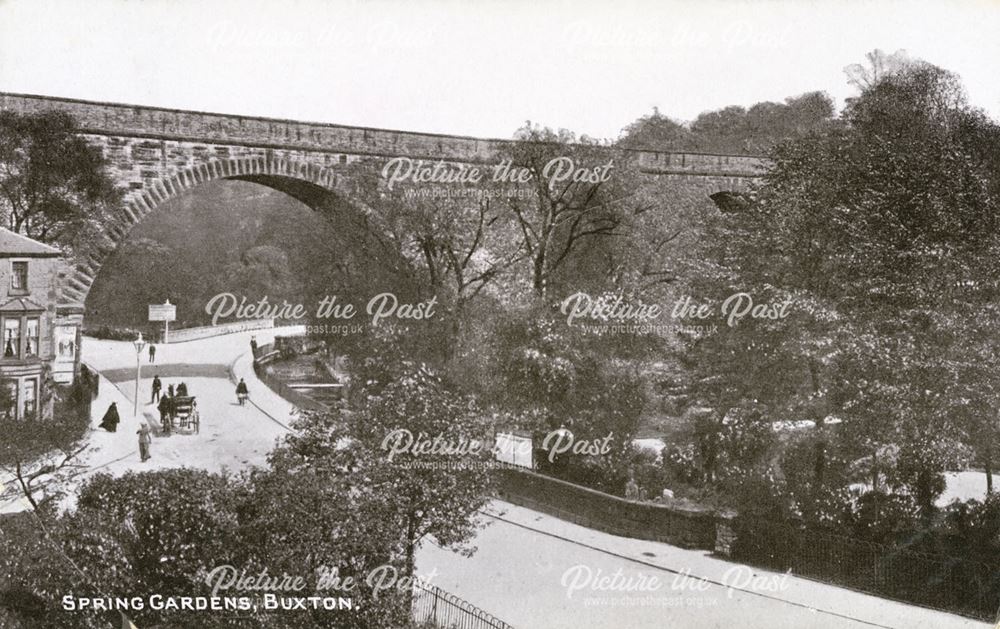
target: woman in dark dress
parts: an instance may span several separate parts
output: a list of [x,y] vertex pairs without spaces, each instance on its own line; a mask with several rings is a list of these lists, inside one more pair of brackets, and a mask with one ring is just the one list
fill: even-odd
[[116,402],[112,402],[102,419],[100,426],[101,427],[110,432],[115,432],[120,421],[120,417],[117,408]]

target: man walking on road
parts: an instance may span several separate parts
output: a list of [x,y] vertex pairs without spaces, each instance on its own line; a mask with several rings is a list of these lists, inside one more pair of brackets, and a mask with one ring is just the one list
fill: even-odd
[[155,344],[151,343],[149,345],[149,363],[154,363],[155,361],[156,348]]
[[158,375],[155,375],[152,384],[152,390],[151,403],[158,402],[160,399],[160,392],[162,388],[162,383]]
[[138,431],[137,430],[139,445],[140,455],[142,462],[144,462],[151,458],[150,452],[151,436],[149,428],[147,424],[143,423]]

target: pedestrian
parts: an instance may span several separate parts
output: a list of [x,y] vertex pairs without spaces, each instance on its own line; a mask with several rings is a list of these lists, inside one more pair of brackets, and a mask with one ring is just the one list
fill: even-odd
[[155,361],[156,348],[155,344],[151,343],[150,342],[148,351],[149,353],[149,363],[154,363]]
[[120,421],[120,417],[117,408],[116,402],[112,402],[102,419],[100,426],[109,432],[115,432]]
[[252,352],[252,356],[256,358],[258,348],[258,344],[255,336],[251,336],[250,344]]
[[160,392],[162,388],[162,383],[158,375],[155,375],[152,384],[152,392],[151,403],[158,402],[160,399]]
[[144,462],[151,458],[150,452],[151,438],[151,434],[147,424],[143,423],[137,432],[138,436],[139,447],[141,460]]
[[182,397],[186,397],[188,394],[186,383],[182,382],[177,386],[176,395]]
[[168,391],[167,395],[171,398],[175,396],[175,391],[174,386],[175,385],[171,384],[168,387]]
[[170,433],[172,425],[173,401],[171,397],[167,396],[163,396],[159,402],[158,409],[160,413],[161,424],[165,433]]
[[238,399],[238,403],[242,406],[245,405],[245,402],[248,397],[248,388],[243,378],[241,378],[236,388],[236,394]]

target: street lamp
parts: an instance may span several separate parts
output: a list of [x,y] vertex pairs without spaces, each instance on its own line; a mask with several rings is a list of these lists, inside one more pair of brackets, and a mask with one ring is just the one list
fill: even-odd
[[135,386],[134,407],[133,415],[137,417],[138,413],[139,386],[141,370],[141,354],[146,344],[142,337],[142,335],[140,331],[137,338],[133,343],[136,349],[137,365]]

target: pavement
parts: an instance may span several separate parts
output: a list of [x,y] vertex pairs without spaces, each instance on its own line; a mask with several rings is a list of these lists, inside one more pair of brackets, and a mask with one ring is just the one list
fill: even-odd
[[596,531],[502,501],[492,501],[479,518],[485,527],[475,539],[476,553],[469,558],[425,542],[416,555],[419,574],[436,574],[431,582],[521,629],[593,628],[598,629],[690,628],[793,629],[857,629],[871,627],[902,629],[983,629],[993,626],[953,615],[884,599],[814,581],[748,567],[713,557],[708,552],[682,549],[665,544],[620,537]]

